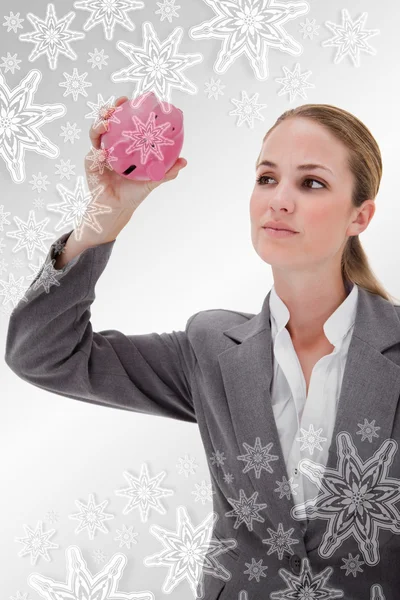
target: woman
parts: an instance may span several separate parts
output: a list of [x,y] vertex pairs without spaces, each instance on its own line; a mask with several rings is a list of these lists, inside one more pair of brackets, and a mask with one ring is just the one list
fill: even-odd
[[[256,181],[250,203],[252,243],[260,258],[272,266],[274,284],[257,315],[222,309],[200,311],[189,318],[184,331],[129,336],[115,330],[93,333],[89,318],[95,284],[106,266],[116,238],[141,202],[161,183],[175,178],[187,161],[179,159],[161,182],[133,182],[105,169],[98,182],[105,187],[101,200],[114,210],[100,215],[102,232],[85,231],[79,241],[69,232],[55,241],[38,276],[10,317],[5,360],[16,375],[38,387],[78,400],[197,423],[207,455],[214,492],[214,509],[218,515],[198,587],[198,595],[209,600],[300,598],[395,599],[400,580],[397,564],[400,550],[400,513],[395,503],[400,501],[399,416],[397,408],[400,391],[400,310],[373,275],[358,237],[367,227],[373,215],[383,167],[379,147],[369,131],[354,115],[332,105],[306,104],[284,113],[266,134],[256,166]],[[45,294],[40,279],[52,263],[59,281]],[[93,147],[98,150],[106,124],[89,131]],[[266,229],[266,223],[294,230],[292,234],[278,234]],[[55,250],[65,243],[64,251],[57,256]]]

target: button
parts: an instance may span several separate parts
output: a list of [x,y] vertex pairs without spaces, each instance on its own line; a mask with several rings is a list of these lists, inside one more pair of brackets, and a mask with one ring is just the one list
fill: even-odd
[[297,476],[298,474],[298,470],[296,467],[294,470],[294,475]]
[[301,570],[301,562],[300,557],[296,554],[291,556],[289,561],[289,565],[294,575],[299,575]]

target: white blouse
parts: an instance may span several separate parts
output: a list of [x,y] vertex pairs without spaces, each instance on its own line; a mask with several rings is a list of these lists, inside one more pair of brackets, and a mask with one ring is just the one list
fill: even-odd
[[345,365],[357,308],[358,286],[350,282],[346,286],[348,296],[323,325],[326,337],[334,347],[332,353],[321,358],[314,366],[310,380],[308,394],[306,399],[306,384],[299,360],[286,326],[291,316],[286,305],[277,294],[273,285],[270,296],[271,330],[274,350],[273,355],[274,371],[271,394],[273,411],[291,486],[294,505],[317,496],[318,487],[298,470],[298,462],[303,458],[308,458],[326,466],[336,415]]

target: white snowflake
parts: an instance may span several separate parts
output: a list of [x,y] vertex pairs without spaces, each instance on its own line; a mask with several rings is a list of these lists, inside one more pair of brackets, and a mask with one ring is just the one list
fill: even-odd
[[19,40],[26,42],[32,42],[36,45],[27,59],[32,62],[42,55],[46,53],[50,69],[56,69],[58,60],[58,55],[62,54],[73,60],[77,60],[77,55],[70,46],[70,43],[75,40],[83,39],[85,35],[84,33],[68,30],[68,27],[75,16],[73,10],[58,21],[55,11],[54,5],[50,3],[47,7],[46,18],[43,20],[31,13],[27,13],[27,17],[35,29],[31,32],[19,35]]
[[265,104],[256,104],[260,93],[254,93],[250,100],[246,91],[242,91],[242,100],[232,99],[231,100],[237,108],[229,112],[229,115],[238,115],[239,117],[237,124],[237,126],[241,126],[246,121],[250,127],[254,129],[254,119],[256,118],[262,121],[266,120],[258,111],[268,106]]
[[65,176],[69,181],[71,175],[75,175],[74,170],[76,166],[70,164],[71,160],[72,159],[67,159],[69,160],[65,161],[62,159],[61,158],[61,163],[57,165],[55,165],[58,170],[57,172],[57,169],[55,175],[60,175],[60,176],[61,181]]
[[[164,550],[144,559],[143,563],[147,566],[169,566],[169,573],[162,587],[162,593],[169,594],[185,578],[188,582],[195,598],[204,598],[204,576],[207,574],[224,581],[229,581],[233,575],[216,559],[220,555],[238,546],[236,540],[232,539],[219,540],[211,537],[214,522],[218,519],[218,515],[212,511],[196,529],[191,522],[185,507],[181,506],[177,508],[177,531],[170,531],[155,525],[150,526],[150,530],[164,546]],[[204,560],[207,554],[207,561]]]
[[181,456],[178,460],[178,464],[176,466],[178,470],[178,474],[182,474],[183,473],[188,478],[189,474],[194,475],[195,473],[195,469],[197,469],[198,465],[196,464],[195,459],[186,454],[183,458]]
[[368,441],[372,443],[372,438],[375,437],[379,438],[379,435],[375,432],[381,427],[375,425],[375,419],[370,422],[364,417],[364,424],[360,423],[357,423],[361,429],[355,433],[362,436],[361,441],[363,441],[368,438]]
[[113,539],[120,542],[119,547],[126,545],[129,550],[132,543],[137,543],[136,537],[138,536],[138,533],[133,533],[133,526],[129,527],[129,530],[123,523],[123,530],[116,530],[118,536]]
[[144,8],[145,4],[140,0],[82,0],[74,2],[74,8],[80,8],[91,12],[90,16],[83,27],[84,31],[88,31],[102,22],[107,41],[112,39],[116,23],[120,23],[124,27],[130,31],[134,31],[135,26],[127,14],[130,11]]
[[67,81],[59,83],[60,88],[65,86],[66,90],[63,94],[63,97],[73,94],[73,100],[77,101],[79,93],[85,97],[89,96],[84,88],[92,86],[92,83],[84,81],[88,73],[86,72],[81,75],[79,75],[77,68],[74,68],[71,76],[65,72],[63,74]]
[[86,61],[92,64],[92,68],[93,70],[96,66],[100,71],[102,68],[102,66],[108,66],[108,63],[106,61],[109,57],[108,55],[104,55],[105,50],[103,49],[99,51],[95,48],[93,53],[89,52],[90,57],[91,58]]
[[34,208],[38,209],[42,209],[44,206],[44,200],[41,198],[37,198],[33,199],[32,203],[34,207]]
[[14,308],[15,308],[20,301],[27,302],[28,301],[25,295],[26,288],[24,286],[24,276],[22,276],[16,281],[12,273],[9,273],[9,278],[8,282],[0,279],[0,296],[4,296],[2,304],[3,307],[10,302],[11,302]]
[[123,41],[117,41],[117,48],[131,61],[131,65],[111,74],[111,80],[115,82],[138,81],[135,94],[138,96],[152,90],[161,102],[171,102],[171,88],[175,87],[191,94],[197,94],[197,87],[182,74],[183,70],[203,60],[202,54],[177,54],[177,49],[183,34],[183,28],[176,28],[161,45],[158,39],[155,30],[150,22],[144,22],[142,26],[144,44],[143,48],[134,45]]
[[166,122],[156,126],[155,112],[151,110],[146,123],[139,118],[136,114],[132,115],[132,120],[136,129],[122,131],[122,135],[133,142],[125,151],[126,155],[140,150],[140,161],[142,165],[145,164],[150,154],[154,154],[160,161],[164,161],[164,155],[161,148],[163,146],[171,146],[175,144],[174,140],[164,136],[163,134],[165,130],[170,128],[170,123]]
[[257,582],[260,582],[260,577],[266,577],[266,573],[264,573],[268,568],[268,566],[262,566],[263,559],[260,559],[257,563],[254,558],[251,558],[252,562],[250,563],[245,562],[245,566],[249,568],[242,573],[249,574],[249,581],[255,578]]
[[75,139],[80,139],[79,133],[82,130],[77,128],[77,123],[71,124],[68,120],[66,127],[62,126],[61,125],[62,132],[59,137],[65,136],[64,142],[65,144],[68,140],[69,141],[74,144]]
[[48,176],[44,175],[40,172],[39,171],[38,175],[32,175],[32,180],[28,182],[33,185],[32,186],[32,190],[36,190],[40,193],[42,190],[47,191],[47,186],[51,184],[47,180]]
[[102,600],[122,599],[127,600],[155,600],[153,593],[149,591],[126,593],[118,591],[117,587],[127,563],[127,558],[123,553],[114,554],[107,564],[94,576],[90,572],[78,546],[70,546],[65,550],[67,572],[64,583],[45,576],[39,573],[31,573],[28,578],[28,584],[44,598],[56,598],[60,600],[72,599],[97,598],[100,592]]
[[95,549],[93,552],[93,558],[97,565],[105,561],[106,560],[106,556],[104,552],[100,549]]
[[341,559],[345,564],[339,568],[343,569],[347,569],[345,575],[353,574],[354,578],[355,576],[356,578],[357,572],[363,572],[363,569],[360,568],[362,564],[366,564],[362,561],[359,561],[359,555],[358,553],[356,557],[353,557],[351,553],[348,554],[348,559],[344,558]]
[[380,528],[388,529],[396,534],[400,534],[400,511],[393,505],[400,500],[400,479],[388,478],[388,471],[398,447],[397,441],[393,439],[386,439],[379,449],[365,462],[361,459],[349,433],[341,431],[336,437],[338,462],[338,469],[328,468],[309,459],[302,459],[299,463],[300,471],[318,486],[319,492],[317,496],[293,507],[290,512],[294,519],[326,519],[328,524],[318,549],[319,555],[325,559],[329,558],[346,539],[353,535],[367,564],[371,566],[376,565],[380,559],[378,537]]
[[237,530],[241,524],[245,523],[249,531],[253,531],[253,520],[260,522],[265,522],[264,518],[258,514],[260,510],[267,507],[266,503],[256,504],[259,491],[255,491],[248,499],[243,489],[239,489],[239,493],[240,497],[239,500],[232,498],[226,498],[233,507],[233,510],[226,512],[224,516],[229,516],[236,517],[236,520],[233,526]]
[[10,596],[10,600],[29,600],[28,597],[28,592],[27,592],[23,594],[19,591],[18,590],[16,596]]
[[229,484],[233,482],[234,476],[230,473],[226,473],[225,475],[224,473],[223,479],[225,482]]
[[322,451],[323,449],[320,443],[321,442],[327,441],[327,438],[321,437],[322,428],[321,428],[314,432],[314,427],[311,423],[308,430],[301,428],[300,429],[302,436],[295,438],[297,442],[298,441],[302,442],[302,446],[300,448],[300,452],[306,448],[308,449],[311,455],[313,455],[315,447],[316,448]]
[[53,529],[43,533],[43,525],[42,521],[38,521],[35,531],[27,525],[23,525],[26,533],[27,534],[25,538],[21,537],[14,537],[15,541],[23,543],[26,546],[17,555],[23,557],[27,554],[31,554],[31,564],[35,565],[40,555],[41,556],[50,563],[51,559],[47,549],[57,548],[60,546],[49,541],[49,538],[57,532]]
[[260,80],[264,80],[269,76],[267,63],[269,48],[279,49],[286,53],[297,56],[303,52],[302,46],[282,28],[289,21],[309,12],[309,3],[305,1],[292,1],[287,5],[269,0],[258,2],[254,0],[222,0],[218,2],[211,2],[210,6],[216,14],[214,18],[190,29],[189,34],[192,39],[223,39],[223,46],[214,65],[214,71],[220,74],[225,72],[238,56],[245,54],[248,58],[255,75]]
[[98,198],[104,190],[103,185],[87,192],[85,191],[84,180],[83,176],[78,176],[74,191],[65,188],[62,183],[56,184],[56,188],[64,202],[48,205],[48,210],[59,212],[63,215],[62,219],[55,227],[56,232],[67,226],[74,228],[76,239],[80,241],[84,225],[88,226],[94,231],[101,233],[101,228],[96,218],[96,214],[111,213],[111,207],[96,203]]
[[4,160],[14,182],[21,183],[25,178],[25,162],[24,158],[25,150],[33,150],[50,158],[56,158],[59,154],[59,148],[43,135],[39,128],[46,123],[62,116],[66,113],[66,107],[61,104],[33,104],[33,99],[42,76],[41,72],[33,69],[22,79],[16,87],[11,90],[8,86],[1,71],[0,74],[0,155]]
[[290,103],[294,100],[297,95],[304,99],[308,98],[304,90],[308,88],[315,88],[315,85],[305,80],[313,73],[310,70],[303,73],[300,70],[300,64],[296,63],[294,70],[290,71],[286,66],[282,66],[286,77],[280,78],[275,78],[276,82],[283,84],[284,87],[278,93],[279,96],[288,93],[290,94]]
[[224,462],[226,459],[224,452],[218,451],[213,452],[210,458],[210,461],[212,465],[217,465],[215,466],[220,467],[224,466]]
[[31,280],[32,282],[31,286],[33,290],[39,289],[42,285],[46,293],[48,294],[52,285],[61,286],[57,278],[60,272],[54,268],[55,260],[53,259],[44,266],[44,259],[40,256],[38,265],[33,265],[29,264],[29,268],[33,269],[33,274],[27,277],[27,280]]
[[88,174],[87,178],[89,186],[97,185],[99,181],[99,179],[98,175],[94,174]]
[[90,167],[91,170],[95,170],[100,172],[100,174],[103,174],[105,168],[113,170],[112,164],[110,163],[117,161],[117,157],[113,156],[112,153],[114,149],[112,146],[110,149],[101,148],[97,149],[93,147],[91,149],[91,154],[87,154],[85,158],[89,161],[92,161],[92,165]]
[[49,239],[54,239],[54,234],[44,231],[44,227],[48,224],[50,220],[48,217],[37,223],[35,216],[34,211],[30,209],[28,220],[27,222],[23,221],[17,216],[13,217],[14,221],[18,226],[17,230],[5,233],[8,236],[19,240],[17,244],[12,250],[14,253],[25,247],[28,258],[30,261],[36,248],[46,254],[48,253],[48,250],[42,241]]
[[4,205],[0,205],[0,231],[4,231],[3,225],[4,226],[5,224],[9,225],[11,224],[9,220],[8,222],[7,216],[11,215],[11,212],[4,212]]
[[204,480],[202,480],[201,484],[195,484],[195,491],[190,492],[195,496],[195,501],[201,501],[203,505],[208,501],[212,503],[212,494],[216,494],[212,489],[211,483],[209,484]]
[[208,96],[210,99],[212,95],[216,99],[218,99],[218,95],[224,95],[223,88],[227,87],[226,86],[226,85],[221,84],[221,80],[219,78],[216,82],[212,76],[211,78],[211,82],[206,82],[205,84],[205,88],[206,86],[205,92]]
[[270,454],[269,451],[273,445],[273,442],[270,443],[263,447],[261,446],[260,437],[256,437],[255,444],[252,448],[248,443],[244,442],[242,444],[247,451],[247,454],[237,456],[237,459],[244,461],[247,463],[242,472],[246,474],[249,470],[254,469],[256,478],[259,479],[263,468],[269,473],[273,473],[273,470],[269,463],[278,460],[279,456]]
[[9,17],[5,16],[4,17],[6,21],[3,24],[3,26],[7,26],[7,32],[11,31],[11,28],[16,34],[17,32],[18,27],[19,28],[23,29],[22,23],[24,19],[19,17],[20,13],[19,12],[14,15],[11,11]]
[[304,33],[303,38],[304,40],[307,36],[308,37],[313,40],[313,35],[319,35],[318,30],[320,26],[316,24],[316,20],[314,19],[310,22],[308,18],[306,18],[306,22],[305,23],[301,23],[300,33]]
[[140,516],[142,522],[147,522],[149,513],[151,507],[161,514],[166,514],[165,508],[159,500],[163,497],[167,497],[173,495],[173,490],[160,487],[160,484],[166,475],[165,470],[152,478],[149,477],[147,465],[144,463],[142,465],[139,477],[136,477],[125,471],[123,474],[129,483],[129,487],[115,491],[115,495],[130,498],[130,502],[123,508],[123,515],[127,514],[135,508],[139,508]]
[[105,533],[109,533],[108,529],[104,526],[104,521],[115,518],[114,515],[103,512],[104,508],[108,504],[109,500],[106,500],[100,504],[95,505],[94,494],[89,494],[89,500],[86,505],[78,500],[75,501],[76,505],[81,509],[79,513],[68,515],[70,519],[75,519],[81,521],[74,533],[78,533],[85,529],[87,529],[89,535],[89,539],[93,540],[97,529]]
[[119,125],[121,122],[116,115],[122,110],[122,106],[114,107],[115,96],[112,96],[105,101],[102,95],[99,92],[97,95],[97,104],[88,101],[87,104],[92,110],[92,112],[85,115],[86,119],[93,118],[94,120],[93,128],[101,124],[105,121],[114,122]]
[[312,590],[313,600],[321,600],[327,598],[331,600],[335,598],[342,598],[344,594],[343,590],[334,589],[326,585],[329,578],[333,572],[333,568],[329,566],[316,575],[312,575],[309,559],[303,558],[300,575],[296,576],[291,572],[283,568],[279,568],[279,574],[288,586],[282,590],[271,592],[270,595],[271,600],[281,600],[295,595],[299,598],[309,596],[309,591]]
[[277,532],[268,527],[267,529],[271,537],[267,539],[263,539],[262,542],[271,546],[268,551],[267,555],[277,552],[280,561],[281,559],[282,561],[284,552],[286,551],[293,556],[294,553],[291,547],[293,545],[299,543],[299,540],[291,538],[294,528],[290,528],[286,533],[283,529],[283,523],[279,523]]
[[331,38],[321,43],[321,47],[337,47],[338,49],[334,59],[335,64],[340,63],[345,56],[349,55],[355,67],[360,67],[360,50],[372,55],[376,55],[376,50],[367,43],[366,39],[380,33],[380,29],[370,30],[363,29],[368,13],[364,12],[354,23],[351,19],[347,9],[342,9],[342,26],[326,20],[325,24],[335,35]]
[[17,59],[17,54],[11,55],[10,52],[7,52],[7,56],[5,57],[2,56],[3,64],[0,64],[0,67],[2,67],[6,70],[3,72],[7,73],[10,70],[13,75],[15,70],[16,69],[20,70],[21,68],[18,63],[22,62],[21,60]]
[[59,521],[60,516],[58,512],[53,510],[49,510],[46,514],[45,516],[45,520],[51,522],[49,523],[54,523]]
[[281,481],[277,481],[274,483],[278,484],[278,488],[277,488],[273,491],[278,492],[279,492],[279,499],[281,499],[285,494],[289,500],[292,493],[293,495],[297,495],[297,493],[294,489],[295,487],[299,487],[299,485],[293,483],[293,478],[292,476],[289,480],[289,482],[284,474],[283,476],[283,480]]
[[14,268],[19,270],[25,266],[25,265],[21,258],[20,257],[16,257],[12,259],[11,263],[13,267]]
[[171,24],[172,20],[172,17],[179,17],[178,13],[175,10],[182,7],[179,5],[175,6],[175,0],[163,0],[163,3],[157,2],[155,3],[160,7],[159,10],[155,11],[155,14],[161,14],[161,21],[162,23],[166,17]]

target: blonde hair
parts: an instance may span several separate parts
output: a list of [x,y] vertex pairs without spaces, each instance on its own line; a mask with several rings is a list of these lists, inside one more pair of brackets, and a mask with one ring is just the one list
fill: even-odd
[[[286,111],[280,115],[273,126],[268,130],[263,139],[263,143],[271,132],[285,119],[299,117],[311,119],[325,127],[340,141],[348,148],[348,166],[354,177],[355,183],[352,195],[352,205],[359,208],[366,199],[375,199],[378,192],[382,174],[382,159],[379,147],[375,139],[367,127],[357,118],[352,114],[338,107],[327,104],[304,104]],[[400,300],[388,293],[374,274],[369,264],[368,258],[362,246],[358,235],[349,237],[342,253],[341,266],[343,280],[352,282],[374,294],[377,294],[393,304],[400,304]],[[261,151],[255,165],[260,161]]]

